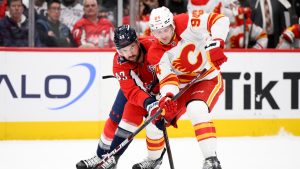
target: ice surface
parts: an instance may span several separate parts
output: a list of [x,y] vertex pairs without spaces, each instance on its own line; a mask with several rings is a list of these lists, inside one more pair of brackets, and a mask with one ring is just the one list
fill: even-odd
[[[286,136],[276,136],[272,137],[250,137],[218,138],[218,155],[222,165],[223,169],[300,169],[300,137]],[[96,140],[70,140],[66,141],[0,141],[0,169],[75,169],[75,165],[79,160],[92,157],[95,153],[98,141]],[[170,141],[175,167],[177,169],[201,169],[203,158],[195,138],[187,138],[175,139],[171,138]],[[146,157],[146,144],[144,139],[135,139],[119,161],[118,169],[131,169],[132,165]],[[170,169],[166,153],[161,169]]]

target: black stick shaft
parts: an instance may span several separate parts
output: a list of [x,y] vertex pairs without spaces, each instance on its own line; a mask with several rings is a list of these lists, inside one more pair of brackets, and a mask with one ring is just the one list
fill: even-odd
[[170,145],[168,136],[166,127],[165,126],[164,124],[163,129],[163,133],[166,146],[168,156],[170,167],[171,169],[175,169],[174,166],[174,164],[172,154]]

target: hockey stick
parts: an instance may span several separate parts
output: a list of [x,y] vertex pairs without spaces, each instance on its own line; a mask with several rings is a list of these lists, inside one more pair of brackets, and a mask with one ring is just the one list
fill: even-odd
[[[253,12],[253,18],[252,16],[253,20],[251,18],[252,21],[249,32],[248,39],[250,41],[253,28],[254,20],[256,16],[258,6],[259,2],[259,0],[256,0],[255,6],[254,10],[255,8],[255,12]],[[246,47],[246,50],[249,46],[249,41]]]
[[165,142],[168,155],[169,162],[170,166],[171,169],[175,169],[174,167],[174,163],[173,161],[171,149],[168,136],[166,127],[167,126],[163,125],[163,133]]
[[103,78],[102,79],[115,78],[115,76],[111,75],[106,75],[101,77]]
[[246,30],[247,32],[246,28],[247,24],[247,19],[245,13],[244,16],[244,20],[243,18],[244,22],[243,24],[244,28],[243,30],[244,34],[243,39],[244,37],[243,44],[243,48],[247,48],[248,44],[248,42],[246,42]]
[[[162,130],[163,132],[165,142],[168,155],[169,162],[170,166],[171,169],[175,169],[174,164],[174,163],[171,150],[169,139],[167,132],[166,126],[164,124],[162,129],[164,130]],[[204,73],[206,72],[202,72],[202,74]],[[211,70],[213,70],[212,67]],[[201,77],[200,73],[198,76],[200,75]],[[208,74],[207,72],[206,74]]]
[[[134,132],[119,145],[109,153],[98,163],[97,168],[100,166],[101,166],[109,159],[118,152],[125,146],[130,142],[131,142],[136,135],[141,131],[151,122],[158,116],[162,113],[162,109],[159,108],[156,113],[152,116],[149,117],[149,119],[145,120],[145,122]],[[205,69],[202,71],[193,79],[172,98],[172,100],[176,100],[186,91],[194,84],[199,80],[204,78],[207,75],[215,70],[212,66],[209,70]]]

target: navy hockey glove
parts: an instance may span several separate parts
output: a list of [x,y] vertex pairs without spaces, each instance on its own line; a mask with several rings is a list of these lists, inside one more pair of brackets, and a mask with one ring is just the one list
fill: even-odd
[[[158,111],[159,107],[158,105],[159,105],[158,103],[160,102],[156,101],[150,104],[146,107],[148,114],[150,114],[150,116],[152,116]],[[165,125],[164,121],[162,121],[162,115],[158,115],[152,122],[155,126],[156,125],[157,128],[161,130],[163,129],[163,125]]]

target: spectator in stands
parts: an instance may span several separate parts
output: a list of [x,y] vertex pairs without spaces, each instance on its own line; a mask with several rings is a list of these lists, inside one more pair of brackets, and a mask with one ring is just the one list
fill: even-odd
[[[135,29],[138,36],[150,36],[151,33],[149,25],[149,19],[151,11],[151,9],[141,0],[139,1],[135,1],[136,4],[133,6],[137,6],[139,7],[138,12],[135,19],[136,28]],[[123,4],[123,24],[131,25],[130,24],[130,5],[129,3],[127,4]]]
[[0,0],[0,19],[4,18],[5,16],[6,9],[7,5],[7,0]]
[[45,17],[47,14],[47,2],[44,0],[34,0],[34,7],[38,15]]
[[[23,47],[28,46],[28,20],[23,13],[24,9],[24,7],[22,3],[22,0],[9,0],[8,3],[8,12],[7,16],[0,21],[0,39],[2,40],[0,43],[1,46],[6,46]],[[37,35],[36,33],[35,42],[35,46],[41,46],[41,44]]]
[[[35,21],[39,19],[46,19],[47,11],[47,1],[49,0],[34,0],[35,19]],[[23,4],[24,10],[23,14],[28,18],[29,16],[29,8],[30,0],[23,0]]]
[[83,14],[83,5],[82,5],[76,0],[62,0],[62,3],[61,8],[62,8],[61,12],[60,21],[68,26],[70,30],[72,30],[74,26],[74,25],[78,20],[82,18]]
[[146,15],[149,19],[149,17],[152,9],[149,9],[151,8],[142,1],[144,0],[140,0],[139,3],[139,12],[140,16]]
[[102,6],[99,10],[99,18],[101,18],[110,19],[108,18],[109,16],[109,12],[107,8],[103,7]]
[[44,46],[51,47],[75,47],[75,43],[69,28],[64,24],[59,21],[60,14],[61,10],[61,4],[60,0],[53,0],[48,3],[47,7],[47,11],[48,15],[46,20],[44,19],[39,19],[37,22],[37,30],[40,36],[41,42],[42,42]]
[[[139,2],[139,19],[137,23],[138,29],[140,33],[140,36],[150,36],[151,34],[150,28],[149,26],[149,22],[148,24],[149,20],[151,11],[149,7],[145,5],[143,1],[141,0]],[[129,22],[128,23],[129,25]]]
[[277,48],[281,49],[285,49],[300,48],[300,17],[298,23],[299,24],[295,24],[289,27],[284,31],[280,37],[279,44],[278,42]]
[[96,0],[85,0],[83,1],[84,11],[84,15],[80,20],[76,22],[72,31],[73,36],[76,43],[79,47],[98,47],[102,48],[105,47],[105,48],[114,46],[113,41],[113,35],[114,27],[112,23],[108,20],[104,18],[100,18],[99,16],[99,12],[98,11],[99,7]]

